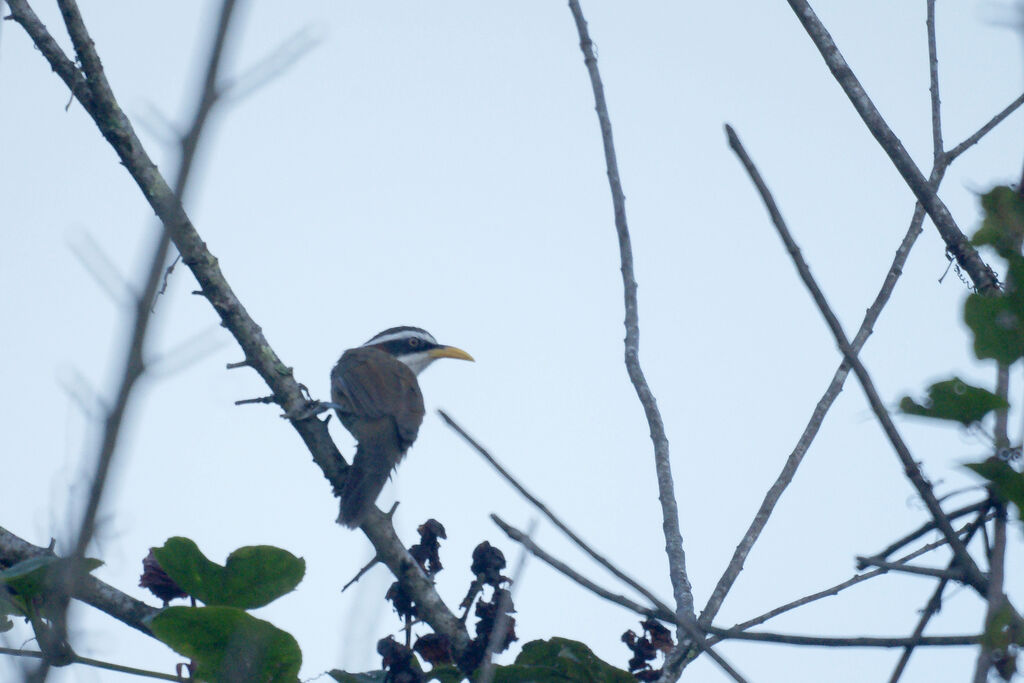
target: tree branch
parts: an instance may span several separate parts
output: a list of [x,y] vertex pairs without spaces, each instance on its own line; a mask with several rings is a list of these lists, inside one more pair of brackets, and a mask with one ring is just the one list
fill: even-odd
[[947,164],[951,163],[968,149],[979,142],[984,136],[1023,105],[1024,105],[1024,94],[1022,94],[997,114],[974,133],[959,144],[947,152],[945,156]]
[[655,609],[664,613],[671,614],[672,610],[652,593],[613,564],[606,558],[595,551],[549,510],[547,506],[528,491],[484,448],[443,411],[437,411],[446,424],[458,434],[525,498],[541,512],[558,528],[564,533],[581,549],[610,572],[649,600]]
[[[286,415],[299,415],[307,403],[291,369],[282,362],[223,276],[216,259],[207,248],[172,191],[151,160],[110,91],[97,60],[87,59],[89,78],[99,85],[90,89],[97,101],[79,98],[168,231],[183,260],[199,282],[202,295],[207,299],[244,352],[246,360],[272,390],[276,403],[282,407]],[[437,631],[448,636],[458,652],[470,642],[465,628],[444,604],[431,583],[418,567],[398,538],[387,517],[375,510],[361,527],[384,562],[419,604],[423,618]],[[331,439],[324,422],[311,416],[289,419],[337,494],[343,485],[347,465]],[[70,61],[42,48],[53,42],[24,0],[12,0],[9,4],[12,16],[27,32],[53,67],[78,97],[76,70],[69,72],[63,67]],[[84,33],[74,43],[91,50],[91,41]],[[85,28],[72,16],[68,27]],[[63,0],[64,5],[74,4],[69,0]]]
[[856,375],[873,410],[902,464],[906,474],[936,522],[938,528],[949,543],[952,550],[965,574],[965,581],[981,593],[987,594],[987,581],[956,534],[944,513],[932,490],[899,433],[880,398],[869,375],[853,350],[839,322],[813,277],[786,225],[766,185],[731,127],[726,126],[730,144],[743,164],[761,196],[771,217],[772,222],[785,245],[803,281],[827,323],[842,353]]
[[494,513],[489,516],[495,524],[513,540],[517,542],[538,558],[571,580],[602,598],[626,608],[640,615],[673,623],[676,617],[671,609],[658,607],[652,608],[641,605],[622,595],[614,593],[598,585],[550,554],[540,547],[526,534],[506,522]]
[[956,635],[923,637],[916,640],[904,637],[842,637],[808,636],[767,632],[735,631],[711,626],[707,628],[708,632],[723,640],[727,639],[789,644],[794,645],[826,647],[865,647],[888,648],[906,647],[912,642],[918,646],[967,646],[976,645],[981,639],[981,635]]
[[[888,573],[889,568],[877,568],[872,570],[858,574],[845,581],[823,590],[787,603],[759,616],[735,625],[732,630],[745,630],[763,623],[779,615],[823,598],[837,595],[844,590],[872,578]],[[947,544],[946,539],[941,539],[924,546],[898,559],[894,564],[902,564]],[[965,535],[966,544],[986,518],[984,512],[978,519],[959,530],[958,533]]]
[[[74,597],[147,635],[152,635],[145,623],[146,619],[155,615],[159,610],[132,597],[90,575],[85,575],[75,588]],[[30,558],[55,555],[50,549],[33,545],[0,526],[0,566],[7,567]]]
[[[933,593],[922,612],[918,622],[911,636],[913,642],[906,646],[894,670],[889,683],[897,683],[910,659],[918,641],[922,636],[925,629],[933,616],[941,609],[942,601],[942,596],[948,583],[947,579],[939,579]],[[986,523],[989,512],[986,507],[976,518],[968,528],[968,533],[965,538],[965,544],[969,543],[974,534]],[[955,559],[948,565],[952,569],[955,565]]]
[[685,556],[669,455],[669,443],[655,398],[647,382],[639,361],[639,331],[637,289],[634,272],[632,251],[625,210],[625,199],[620,180],[613,140],[610,120],[592,41],[578,0],[569,0],[569,6],[575,22],[592,88],[601,131],[619,246],[625,305],[625,362],[629,376],[645,412],[654,449],[655,463],[663,521],[663,529],[676,608],[677,624],[694,616],[693,596],[686,569]]
[[911,190],[924,207],[946,245],[947,250],[970,276],[976,289],[982,293],[998,289],[998,279],[960,230],[948,209],[935,192],[876,108],[847,63],[828,32],[806,0],[788,0],[791,7],[822,56],[832,74],[872,134],[886,153]]
[[[531,553],[570,579],[598,596],[627,608],[641,615],[675,624],[675,616],[670,610],[646,608],[621,595],[615,594],[594,583],[536,545],[528,535],[508,524],[495,514],[490,514],[491,519],[511,538],[519,543]],[[745,679],[727,662],[714,651],[704,634],[692,619],[676,625],[686,633],[693,646],[709,655],[720,667],[738,683],[742,683]],[[666,655],[666,669],[669,669],[670,655]]]

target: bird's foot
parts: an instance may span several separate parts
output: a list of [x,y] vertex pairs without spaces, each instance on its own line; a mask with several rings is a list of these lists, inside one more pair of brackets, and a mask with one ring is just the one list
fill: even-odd
[[316,400],[307,400],[300,408],[283,413],[280,417],[294,421],[308,419],[328,410],[342,408],[338,404],[331,402],[324,402]]

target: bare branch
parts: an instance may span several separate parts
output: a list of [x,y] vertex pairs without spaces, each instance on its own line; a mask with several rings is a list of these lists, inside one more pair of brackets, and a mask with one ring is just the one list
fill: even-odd
[[[281,361],[224,277],[217,262],[191,223],[181,204],[153,163],[107,85],[96,60],[88,60],[90,79],[99,83],[98,87],[85,88],[80,74],[63,54],[24,0],[14,0],[8,3],[13,17],[26,31],[43,54],[85,107],[168,231],[183,260],[199,282],[202,292],[241,347],[248,361],[270,388],[277,402],[286,414],[298,414],[306,402],[290,368]],[[375,510],[363,524],[362,528],[390,570],[416,600],[424,619],[437,631],[448,636],[457,652],[462,651],[469,641],[465,628],[443,603],[431,583],[405,549],[385,515]],[[337,495],[343,485],[347,465],[331,439],[324,422],[312,416],[290,420]],[[82,21],[71,19],[68,26],[79,26]],[[87,47],[80,38],[75,46]]]
[[[885,559],[898,550],[936,528],[936,524],[933,520],[924,524],[919,528],[894,542],[878,553],[869,557],[874,558]],[[974,512],[987,511],[992,502],[987,498],[985,499],[950,512],[945,515],[950,521]]]
[[929,67],[929,90],[930,96],[933,145],[933,166],[937,167],[949,162],[944,153],[944,149],[941,120],[941,102],[939,94],[938,64],[935,25],[935,0],[927,0],[926,21]]
[[946,244],[947,250],[970,276],[976,289],[982,293],[998,289],[998,279],[960,230],[948,209],[935,192],[876,108],[845,60],[826,29],[806,0],[788,0],[791,7],[816,46],[833,75],[872,134],[889,157],[914,194],[924,207]]
[[[502,593],[498,604],[497,615],[482,658],[482,664],[479,677],[475,683],[491,683],[494,677],[495,669],[492,659],[493,654],[507,634],[508,614],[513,593],[518,590],[521,585],[521,581],[530,552],[527,546],[522,546],[516,566],[511,578],[511,584],[506,592]],[[531,539],[536,530],[537,521],[533,519],[524,535],[527,539]],[[465,605],[468,613],[469,605]]]
[[[941,609],[942,601],[942,596],[948,583],[947,579],[940,579],[931,597],[922,612],[918,622],[911,636],[913,642],[906,647],[890,678],[890,683],[896,683],[902,675],[917,644],[932,617]],[[969,543],[975,532],[984,527],[990,512],[986,509],[980,513],[970,526],[965,540],[965,544]],[[955,565],[955,557],[950,564],[950,569]]]
[[[805,605],[827,597],[838,595],[841,591],[875,577],[889,573],[889,568],[878,568],[858,574],[845,581],[823,590],[787,603],[759,616],[735,625],[732,630],[745,630],[763,623],[779,615]],[[909,561],[947,544],[946,539],[939,539],[920,548],[898,559],[894,564],[901,564]],[[958,533],[965,535],[966,544],[984,521],[986,517],[984,512],[977,520],[959,530]]]
[[979,142],[984,136],[992,130],[1000,123],[1007,118],[1024,104],[1024,94],[1022,94],[980,128],[976,132],[952,149],[946,153],[946,164],[950,163],[962,154],[968,149]]
[[69,245],[72,252],[89,274],[114,303],[126,305],[133,299],[134,291],[131,285],[89,233],[85,233],[80,240],[73,241]]
[[[613,593],[591,581],[535,544],[529,535],[510,525],[495,514],[490,514],[491,519],[511,538],[519,543],[531,553],[574,582],[601,597],[646,617],[658,619],[670,623],[675,623],[675,615],[668,609],[651,609],[638,604],[624,596]],[[692,618],[682,624],[676,624],[687,636],[688,641],[696,648],[706,653],[728,674],[738,683],[746,680],[711,648],[712,643],[706,639],[703,632]],[[669,669],[677,666],[679,662],[673,662],[673,657],[679,657],[676,653],[686,651],[689,647],[681,643],[677,649],[666,656],[666,675],[671,675]]]
[[[144,621],[156,614],[159,610],[144,603],[89,575],[85,575],[75,588],[74,597],[147,635],[152,635]],[[6,567],[34,557],[52,556],[53,552],[48,548],[33,545],[0,526],[0,566]]]
[[632,251],[625,210],[625,199],[620,180],[613,140],[610,120],[596,58],[585,20],[578,0],[569,0],[594,95],[596,108],[601,130],[619,245],[625,304],[625,362],[629,376],[645,412],[654,449],[655,463],[662,513],[666,552],[669,560],[670,574],[676,606],[677,623],[681,623],[694,614],[692,591],[686,571],[685,556],[669,455],[669,444],[660,412],[639,362],[639,331],[637,289],[634,272]]
[[458,434],[525,498],[541,512],[558,528],[564,533],[580,548],[596,561],[621,580],[648,599],[655,608],[665,613],[672,613],[671,609],[648,590],[613,564],[606,558],[594,550],[549,510],[547,506],[528,491],[484,448],[442,410],[437,411],[446,424]]
[[650,608],[639,604],[622,595],[614,593],[594,583],[575,570],[551,555],[541,548],[526,534],[506,522],[495,514],[490,514],[492,521],[513,540],[519,543],[537,557],[558,571],[571,580],[604,599],[624,607],[642,616],[659,619],[663,621],[674,622],[674,614],[671,609]]
[[958,568],[942,569],[905,564],[887,561],[879,558],[872,558],[857,556],[858,567],[863,568],[874,566],[888,570],[938,578],[948,581],[963,581],[964,573]]
[[932,490],[899,433],[880,398],[869,375],[851,347],[842,327],[810,272],[777,207],[774,200],[732,128],[726,125],[730,145],[737,154],[758,190],[780,237],[783,241],[802,279],[827,323],[843,355],[854,371],[875,414],[904,467],[904,471],[935,520],[938,528],[949,543],[952,550],[965,574],[965,581],[981,593],[987,593],[987,581],[950,524]]
[[980,642],[981,635],[955,635],[922,637],[915,642],[914,639],[903,637],[842,637],[806,636],[765,632],[738,631],[713,627],[706,628],[708,632],[723,640],[729,639],[808,646],[829,647],[857,647],[890,648],[905,647],[913,642],[918,646],[972,646]]
[[[995,515],[992,546],[989,555],[990,579],[985,624],[987,629],[991,627],[999,611],[1008,606],[1008,600],[1004,592],[1007,511],[1005,503],[998,502],[994,505]],[[974,678],[975,683],[985,683],[990,670],[996,662],[995,646],[991,643],[983,643],[978,653]],[[995,444],[997,453],[1009,446],[1008,427],[1008,409],[997,411],[995,430]],[[1005,402],[1009,393],[1009,369],[1007,365],[1000,364],[997,371],[997,381],[996,392]],[[1024,283],[1009,282],[1009,286],[1020,286]],[[1018,190],[1024,192],[1024,186]]]
[[320,35],[311,28],[307,26],[288,37],[265,57],[241,75],[220,84],[219,92],[225,100],[238,101],[245,98],[282,75],[312,51],[321,41]]
[[[106,670],[160,680],[166,680],[181,683],[186,683],[186,680],[176,675],[130,667],[110,662],[83,657],[73,653],[68,664],[80,664]],[[41,651],[30,651],[4,647],[0,647],[0,654],[11,656],[15,656],[39,659],[43,659],[47,656]]]
[[[990,578],[987,613],[985,622],[986,627],[991,624],[998,611],[1008,605],[1006,596],[1003,591],[1004,577],[1004,566],[1006,551],[1006,531],[1007,513],[1005,505],[997,503],[993,539],[992,550],[990,554]],[[974,679],[975,683],[985,683],[988,679],[988,674],[995,661],[995,657],[992,645],[983,643],[978,655]]]
[[[842,390],[851,368],[844,359],[837,368],[827,389],[818,401],[804,430],[777,478],[768,491],[748,529],[741,540],[701,614],[700,623],[705,624],[712,622],[732,586],[742,570],[744,562],[769,520],[776,504],[792,480],[818,432],[830,408]],[[881,287],[874,301],[867,311],[852,345],[853,350],[859,353],[870,336],[902,273],[902,269],[918,236],[921,232],[925,212],[918,203],[906,234],[897,250]]]

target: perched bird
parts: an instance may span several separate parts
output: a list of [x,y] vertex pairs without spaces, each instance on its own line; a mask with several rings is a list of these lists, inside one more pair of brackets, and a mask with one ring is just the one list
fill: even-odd
[[356,453],[343,488],[338,522],[354,529],[361,524],[391,474],[415,440],[424,415],[424,404],[416,376],[437,358],[452,358],[473,361],[471,356],[459,348],[438,344],[432,335],[420,328],[404,326],[384,330],[359,347],[345,351],[331,373],[331,390],[333,405],[342,423],[358,442]]

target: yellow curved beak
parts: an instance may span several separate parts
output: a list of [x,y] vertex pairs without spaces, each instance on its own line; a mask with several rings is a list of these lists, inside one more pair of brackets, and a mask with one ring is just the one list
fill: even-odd
[[470,354],[463,350],[452,346],[442,346],[437,348],[431,349],[427,352],[430,357],[435,358],[448,358],[465,360],[475,362],[475,360]]

